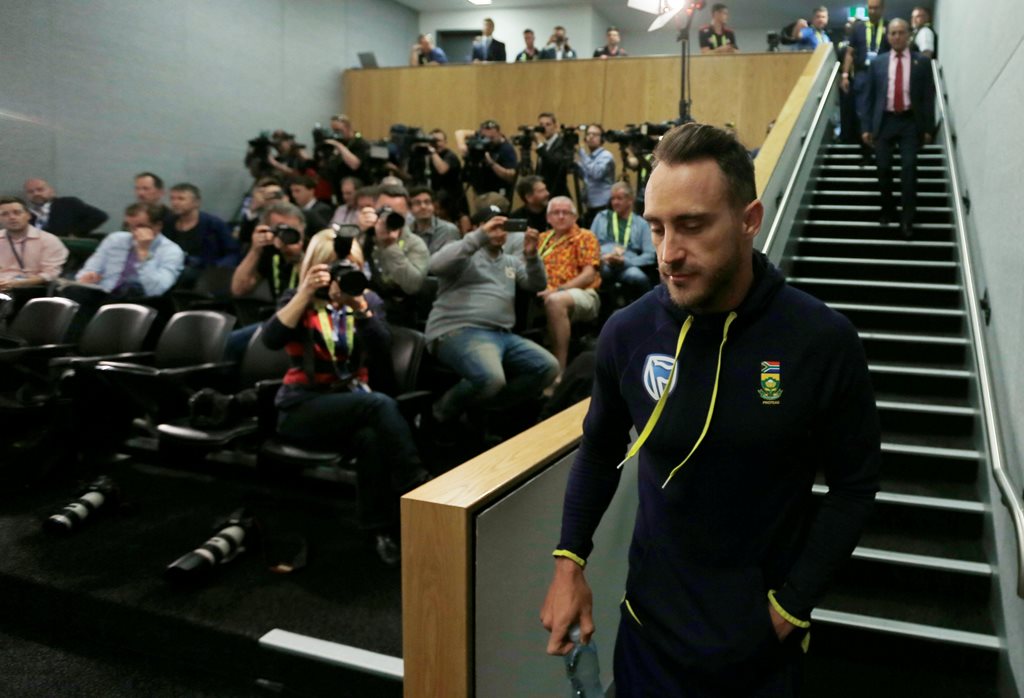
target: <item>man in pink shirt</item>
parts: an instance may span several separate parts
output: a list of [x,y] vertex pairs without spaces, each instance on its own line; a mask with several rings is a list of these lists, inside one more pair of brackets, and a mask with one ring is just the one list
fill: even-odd
[[43,285],[57,279],[68,256],[68,250],[57,236],[30,225],[31,215],[25,202],[16,196],[0,197],[0,291],[7,292],[17,289]]

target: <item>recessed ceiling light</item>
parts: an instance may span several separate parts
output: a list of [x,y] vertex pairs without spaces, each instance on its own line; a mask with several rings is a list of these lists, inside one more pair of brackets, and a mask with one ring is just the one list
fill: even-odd
[[475,5],[491,5],[493,0],[468,0],[469,3]]

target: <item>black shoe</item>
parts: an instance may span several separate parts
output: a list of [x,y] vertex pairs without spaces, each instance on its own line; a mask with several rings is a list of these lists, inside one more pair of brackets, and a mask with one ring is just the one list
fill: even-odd
[[376,534],[374,543],[376,553],[378,557],[384,565],[394,568],[400,564],[401,556],[400,545],[396,539],[389,534],[383,533]]

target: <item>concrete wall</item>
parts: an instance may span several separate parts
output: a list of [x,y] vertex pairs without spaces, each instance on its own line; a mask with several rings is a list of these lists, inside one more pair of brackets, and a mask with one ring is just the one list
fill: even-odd
[[[1017,363],[1024,352],[1024,324],[1020,310],[1024,305],[1024,276],[1021,272],[1024,250],[1019,213],[1015,204],[1024,188],[1024,134],[1018,121],[1024,104],[1024,25],[1010,19],[1020,14],[1019,0],[992,0],[981,14],[969,3],[939,0],[936,10],[936,29],[940,38],[939,55],[948,91],[951,117],[956,127],[961,174],[970,195],[977,267],[992,302],[992,321],[987,333],[1006,456],[1018,498],[1024,483],[1024,430],[1019,429],[1024,408],[1024,374]],[[992,501],[1008,654],[1018,688],[1024,689],[1024,603],[1015,593],[1017,578],[1013,528],[997,496]],[[974,38],[985,35],[983,48]]]
[[[203,190],[206,209],[223,216],[231,216],[251,179],[242,164],[247,141],[264,129],[286,128],[308,143],[310,129],[341,107],[341,71],[358,64],[356,52],[374,50],[382,65],[404,65],[417,30],[416,13],[390,0],[185,0],[171,3],[154,0],[32,0],[0,0],[6,34],[0,45],[3,85],[0,91],[0,193],[19,193],[25,178],[38,175],[51,181],[60,193],[76,195],[110,213],[112,223],[121,220],[121,209],[133,200],[132,176],[143,169],[158,173],[168,185],[187,179]],[[381,35],[411,37],[399,42],[381,42]]]

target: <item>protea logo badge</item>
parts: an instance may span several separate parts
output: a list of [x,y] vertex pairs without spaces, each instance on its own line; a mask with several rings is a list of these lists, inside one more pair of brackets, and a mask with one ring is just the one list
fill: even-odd
[[[674,357],[663,354],[652,354],[647,356],[643,373],[643,382],[648,393],[654,401],[658,401],[666,389],[674,362]],[[678,375],[672,375],[672,384],[668,387],[669,395],[677,384]]]
[[777,361],[761,361],[761,374],[759,394],[765,404],[777,404],[783,393],[781,379],[781,362]]

